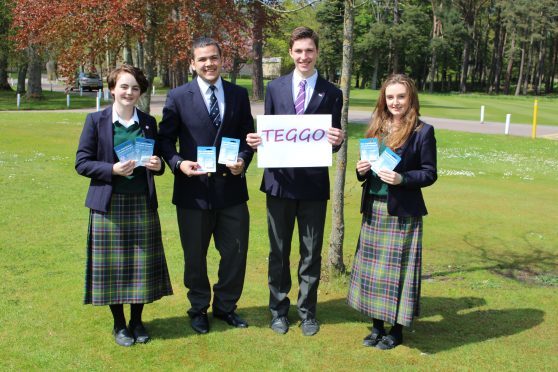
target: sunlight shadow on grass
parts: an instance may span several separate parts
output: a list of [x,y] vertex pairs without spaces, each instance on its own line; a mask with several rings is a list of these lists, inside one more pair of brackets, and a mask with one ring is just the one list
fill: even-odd
[[[421,306],[425,311],[416,322],[414,328],[415,332],[408,334],[407,345],[427,353],[436,353],[460,347],[469,344],[490,341],[501,337],[514,335],[532,328],[540,324],[544,321],[545,312],[538,309],[528,308],[520,309],[474,310],[474,308],[485,304],[485,300],[481,298],[469,297],[455,298],[433,297],[426,297],[421,299]],[[429,320],[424,318],[441,316],[441,320]]]

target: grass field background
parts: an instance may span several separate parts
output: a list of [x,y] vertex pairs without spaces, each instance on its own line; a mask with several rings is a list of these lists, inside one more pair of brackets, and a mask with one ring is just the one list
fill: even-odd
[[[421,314],[411,331],[406,330],[404,345],[386,353],[361,346],[361,340],[369,331],[369,321],[345,304],[348,277],[330,278],[324,274],[319,293],[318,318],[323,328],[316,337],[306,338],[301,335],[294,306],[290,309],[291,331],[284,336],[275,335],[268,327],[270,317],[267,307],[267,240],[264,195],[258,190],[262,172],[253,165],[249,170],[251,229],[245,289],[237,311],[251,324],[247,330],[234,329],[211,318],[211,333],[200,337],[192,331],[185,313],[188,307],[182,280],[183,262],[174,209],[171,203],[172,179],[170,172],[156,179],[165,249],[175,295],[146,306],[143,316],[154,340],[150,344],[124,348],[116,346],[111,335],[112,318],[107,307],[82,306],[83,281],[88,211],[83,205],[89,180],[77,175],[74,169],[75,150],[86,114],[42,113],[0,113],[0,263],[2,283],[0,290],[0,370],[150,369],[249,370],[384,370],[388,369],[455,370],[555,370],[558,366],[558,296],[558,228],[558,187],[558,145],[556,141],[438,131],[439,181],[424,191],[430,215],[425,218]],[[344,260],[350,269],[360,226],[359,203],[361,190],[353,171],[363,126],[351,124],[346,192],[346,234]],[[208,259],[212,284],[216,276],[218,254],[211,248]],[[298,246],[294,241],[291,265],[295,284]],[[296,284],[289,296],[296,302]]]

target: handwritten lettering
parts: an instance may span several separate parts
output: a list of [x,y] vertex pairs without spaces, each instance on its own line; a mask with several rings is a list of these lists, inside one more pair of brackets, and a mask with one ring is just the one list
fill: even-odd
[[267,129],[261,130],[261,137],[263,142],[290,142],[294,143],[301,142],[319,142],[325,138],[327,133],[324,129],[298,128],[292,128],[285,132],[285,129]]

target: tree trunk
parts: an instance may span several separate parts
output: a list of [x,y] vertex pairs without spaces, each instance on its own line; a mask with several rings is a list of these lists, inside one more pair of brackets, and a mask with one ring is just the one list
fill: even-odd
[[556,72],[556,67],[558,60],[558,38],[557,38],[553,40],[552,47],[552,57],[551,68],[549,68],[549,72],[545,83],[545,93],[548,94],[552,93],[554,90],[554,80]]
[[523,75],[524,75],[525,55],[525,50],[526,46],[524,41],[521,47],[521,57],[520,68],[518,78],[518,80],[515,92],[515,96],[519,96],[522,84]]
[[542,84],[544,77],[544,63],[546,55],[546,50],[544,40],[539,41],[539,59],[537,65],[537,76],[534,85],[535,94],[538,95],[540,94],[540,88]]
[[7,50],[0,50],[0,90],[3,91],[12,91],[12,89],[9,83],[8,78],[8,54]]
[[[502,31],[500,27],[499,39],[496,52],[494,55],[495,62],[494,65],[494,71],[492,77],[490,81],[491,84],[489,89],[489,93],[494,93],[498,94],[500,91],[500,78],[502,66],[504,46],[506,41],[506,31],[504,28]],[[496,42],[495,47],[496,49]]]
[[145,68],[144,63],[144,47],[142,42],[138,41],[137,44],[137,67],[143,70]]
[[532,63],[533,47],[533,38],[532,36],[529,44],[529,48],[527,50],[527,61],[526,65],[524,69],[525,73],[524,74],[522,88],[522,93],[523,95],[527,95],[529,82],[532,75],[531,68]]
[[504,94],[508,95],[509,93],[510,95],[511,77],[512,73],[514,56],[515,50],[515,43],[516,35],[515,30],[512,34],[512,38],[510,48],[508,54],[508,62],[506,72],[506,76],[504,86]]
[[28,67],[28,62],[25,62],[18,66],[18,75],[17,88],[16,92],[22,94],[26,93],[25,86]]
[[133,66],[134,64],[131,46],[127,40],[123,48],[123,57],[124,63],[128,64]]
[[[399,72],[399,60],[398,49],[397,45],[394,44],[396,43],[391,42],[392,50],[392,73],[395,73],[394,74]],[[393,22],[393,26],[395,27],[399,24],[399,20],[400,16],[398,5],[398,0],[394,0],[393,16],[394,16]],[[395,32],[391,32],[391,36],[395,34]]]
[[138,105],[139,109],[144,112],[150,114],[150,108],[152,89],[153,84],[156,60],[155,51],[155,40],[157,31],[156,12],[152,3],[149,0],[146,4],[146,37],[144,55],[144,62],[145,68],[144,73],[149,83],[147,92],[144,93],[140,98]]
[[372,90],[376,90],[378,85],[378,80],[379,60],[379,53],[374,53],[373,71],[372,75],[371,88]]
[[29,61],[28,74],[28,86],[26,96],[29,99],[40,99],[44,98],[43,94],[41,81],[42,63],[42,59],[38,53],[35,46],[29,46],[27,49],[27,53]]
[[252,45],[253,61],[252,88],[252,100],[263,100],[264,93],[263,70],[263,24],[260,20],[264,19],[264,14],[265,10],[260,2],[254,2],[253,7],[254,14],[253,15],[254,22],[252,30],[253,46]]
[[[328,266],[331,274],[336,274],[345,272],[345,265],[343,261],[344,221],[344,190],[347,162],[347,152],[348,138],[347,136],[337,155],[337,162],[332,201],[332,228],[330,238],[328,261]],[[353,0],[345,0],[344,21],[343,54],[341,80],[340,88],[343,94],[343,103],[341,119],[342,130],[347,134],[348,124],[349,94],[350,94],[353,59],[354,8]]]
[[467,90],[466,84],[468,72],[469,64],[470,45],[471,43],[468,36],[466,36],[462,57],[462,64],[460,80],[460,85],[459,89],[460,93],[465,93]]

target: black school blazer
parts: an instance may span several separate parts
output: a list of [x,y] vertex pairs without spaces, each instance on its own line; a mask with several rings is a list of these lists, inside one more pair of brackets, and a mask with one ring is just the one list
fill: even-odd
[[[78,174],[91,178],[85,204],[88,208],[102,212],[108,212],[112,193],[112,185],[114,177],[112,173],[112,166],[118,161],[114,149],[112,114],[112,105],[102,111],[88,114],[80,139],[76,155],[75,168]],[[149,115],[137,110],[140,128],[145,138],[156,139],[157,133],[156,119]],[[153,175],[160,175],[164,173],[165,166],[162,161],[161,169],[158,173],[146,169],[148,192],[148,201],[151,209],[157,209],[158,205]],[[158,156],[159,150],[157,142],[154,149],[154,154]]]
[[[404,178],[404,183],[399,185],[388,185],[388,189],[387,208],[390,215],[401,217],[420,216],[426,215],[427,211],[422,193],[420,188],[432,185],[437,179],[437,158],[436,141],[434,133],[434,128],[430,125],[423,122],[419,122],[419,126],[417,130],[413,131],[409,138],[401,148],[396,151],[401,158],[400,162],[393,171],[400,173]],[[361,202],[361,213],[363,212],[366,195],[369,195],[369,180],[372,175],[372,170],[362,176],[357,173],[357,177],[360,181],[364,181]]]

